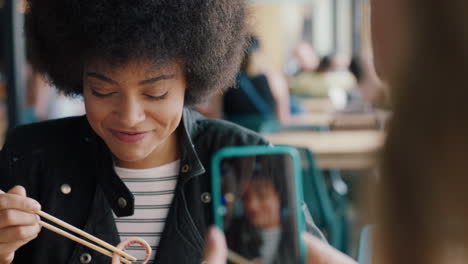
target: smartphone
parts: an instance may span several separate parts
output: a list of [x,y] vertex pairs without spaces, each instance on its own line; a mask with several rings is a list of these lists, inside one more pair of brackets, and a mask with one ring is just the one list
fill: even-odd
[[300,157],[295,148],[286,146],[244,146],[240,147],[230,147],[219,150],[212,159],[212,185],[214,220],[216,225],[224,232],[229,250],[228,263],[241,264],[245,263],[262,264],[300,264],[305,263],[306,251],[300,235],[304,230],[305,224],[300,205],[303,201],[302,184],[300,164]]

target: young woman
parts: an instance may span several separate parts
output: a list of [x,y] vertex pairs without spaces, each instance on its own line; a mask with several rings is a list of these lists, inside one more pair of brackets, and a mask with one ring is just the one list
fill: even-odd
[[[247,14],[242,0],[152,0],[130,1],[101,0],[91,1],[67,0],[29,1],[26,17],[26,33],[33,66],[45,75],[61,92],[73,96],[83,96],[87,115],[20,127],[10,132],[0,156],[0,189],[10,192],[0,196],[0,263],[109,263],[109,258],[46,230],[41,231],[35,213],[39,208],[112,244],[130,236],[141,236],[149,242],[155,252],[150,259],[159,263],[200,263],[207,226],[212,223],[209,164],[213,153],[224,146],[267,144],[265,140],[253,133],[223,121],[208,120],[188,108],[214,92],[229,86],[238,70],[246,40],[245,18]],[[129,248],[132,254],[143,260],[145,254],[137,248]]]

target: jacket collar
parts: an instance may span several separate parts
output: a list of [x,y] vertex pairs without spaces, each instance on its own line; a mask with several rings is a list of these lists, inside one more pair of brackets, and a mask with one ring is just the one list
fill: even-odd
[[[134,212],[134,198],[131,192],[115,173],[112,154],[107,146],[104,142],[91,128],[85,116],[83,116],[83,141],[93,146],[91,150],[98,172],[98,180],[104,192],[106,197],[114,212],[119,217],[132,215]],[[184,108],[181,121],[179,126],[179,130],[181,151],[181,165],[179,175],[179,180],[182,185],[190,179],[205,173],[205,169],[196,152],[192,139],[198,133],[198,120],[205,118],[198,113],[187,108]],[[122,200],[125,200],[125,206],[122,206]]]
[[184,182],[191,178],[205,173],[205,169],[202,163],[199,158],[194,145],[192,139],[197,133],[198,127],[198,122],[196,121],[205,118],[198,113],[188,108],[184,108],[182,119],[180,126],[181,151],[181,170],[182,182]]

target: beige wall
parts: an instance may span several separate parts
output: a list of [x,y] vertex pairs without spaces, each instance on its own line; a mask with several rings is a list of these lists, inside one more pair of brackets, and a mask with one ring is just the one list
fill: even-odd
[[337,18],[338,28],[337,26],[338,32],[337,36],[338,42],[337,52],[350,55],[352,54],[352,22],[353,24],[352,15],[352,1],[348,0],[338,0],[337,5],[338,3],[338,13]]
[[[282,2],[268,3],[252,3],[251,6],[252,19],[251,23],[253,30],[259,37],[261,41],[263,49],[274,67],[279,70],[283,70],[285,62],[290,54],[293,47],[301,40],[304,12],[306,11],[306,7],[312,10],[314,21],[313,35],[314,40],[313,44],[319,55],[327,55],[333,52],[333,31],[334,23],[332,15],[333,8],[332,1],[326,0],[292,1],[287,3]],[[338,52],[350,55],[352,51],[352,24],[351,10],[352,6],[350,0],[338,0],[338,15],[337,19],[338,39]],[[363,37],[367,37],[366,32]]]
[[332,14],[333,6],[331,0],[316,0],[313,8],[314,24],[314,47],[319,55],[328,55],[333,49],[333,27]]
[[251,5],[252,17],[252,22],[251,22],[253,30],[258,36],[262,44],[262,48],[268,57],[272,64],[277,70],[283,70],[284,65],[288,54],[296,42],[300,40],[303,20],[303,11],[301,8],[302,4],[296,3],[291,3],[287,4],[283,3],[256,3]]

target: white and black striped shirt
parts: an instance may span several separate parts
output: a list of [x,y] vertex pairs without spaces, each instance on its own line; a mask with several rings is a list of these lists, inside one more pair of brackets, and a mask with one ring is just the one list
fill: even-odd
[[[174,194],[176,186],[180,165],[180,161],[177,161],[158,167],[147,169],[130,169],[115,167],[116,172],[133,194],[135,198],[135,208],[134,215],[127,217],[118,217],[114,216],[121,240],[134,236],[141,237],[149,243],[153,251],[149,263],[153,263],[159,242]],[[125,251],[141,260],[145,258],[145,250],[139,246],[131,246]]]

